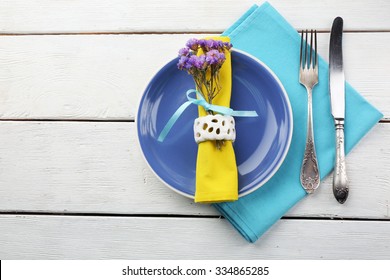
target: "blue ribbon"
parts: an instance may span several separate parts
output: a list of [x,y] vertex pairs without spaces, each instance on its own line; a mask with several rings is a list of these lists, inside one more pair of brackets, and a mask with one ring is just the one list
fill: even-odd
[[[186,92],[186,94],[188,101],[182,104],[171,117],[161,132],[158,138],[158,142],[163,142],[165,138],[177,120],[186,109],[189,105],[193,104],[196,105],[201,106],[207,111],[211,111],[225,115],[239,117],[256,117],[259,115],[254,111],[236,111],[230,108],[223,106],[215,105],[208,103],[198,91],[194,89],[191,89]],[[196,93],[197,98],[190,97],[190,93]]]

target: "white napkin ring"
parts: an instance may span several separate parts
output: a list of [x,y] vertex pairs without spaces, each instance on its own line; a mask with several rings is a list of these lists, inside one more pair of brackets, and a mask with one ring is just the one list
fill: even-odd
[[195,142],[198,143],[210,140],[229,140],[234,142],[236,137],[235,124],[234,118],[231,116],[225,116],[218,114],[214,115],[208,115],[201,117],[195,119],[194,124],[194,134]]

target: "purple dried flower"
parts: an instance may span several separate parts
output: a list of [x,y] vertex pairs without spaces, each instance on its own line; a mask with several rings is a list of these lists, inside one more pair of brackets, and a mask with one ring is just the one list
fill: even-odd
[[210,50],[214,49],[215,47],[215,41],[211,39],[209,40],[207,40],[206,43],[206,48]]
[[216,41],[216,49],[221,50],[219,51],[223,51],[224,46],[224,42],[222,41]]
[[188,56],[190,52],[190,49],[187,47],[180,49],[179,52],[179,56]]
[[198,46],[203,49],[204,52],[207,52],[211,50],[218,50],[221,52],[225,51],[226,50],[230,50],[232,46],[229,42],[224,42],[219,40],[207,39],[209,40],[200,39],[202,40],[198,40]]
[[204,48],[206,45],[207,40],[203,39],[199,39],[198,41],[199,47]]
[[196,38],[191,38],[193,39],[188,40],[186,44],[186,46],[190,49],[194,51],[198,51],[197,50],[199,46],[198,41]]
[[206,60],[208,64],[213,65],[217,63],[218,61],[217,54],[218,54],[220,53],[216,50],[211,50],[206,53]]
[[224,53],[218,52],[220,51],[213,49],[215,50],[211,50],[206,53],[206,62],[210,65],[216,65],[218,64],[223,65],[221,64],[225,61],[225,57]]
[[207,66],[206,60],[206,56],[205,55],[202,55],[198,56],[194,64],[194,65],[196,68],[202,70],[200,69],[205,69]]
[[188,62],[189,58],[186,56],[181,56],[177,64],[177,67],[181,70],[186,69],[190,69],[186,67],[188,67]]
[[222,65],[225,60],[226,60],[226,57],[224,53],[222,51],[220,54],[219,52],[218,62]]
[[211,39],[209,40],[207,40],[206,47],[207,51],[212,50],[214,50],[219,49],[220,43],[222,41],[218,41]]
[[223,43],[222,41],[216,40],[218,41],[214,41],[213,44],[213,48],[216,49],[220,49],[222,47]]
[[224,42],[224,47],[226,50],[230,50],[232,48],[232,44],[228,42]]
[[204,55],[200,56],[195,55],[191,55],[188,60],[188,65],[189,63],[190,67],[193,67],[197,69],[203,69],[203,68],[205,61],[205,57]]

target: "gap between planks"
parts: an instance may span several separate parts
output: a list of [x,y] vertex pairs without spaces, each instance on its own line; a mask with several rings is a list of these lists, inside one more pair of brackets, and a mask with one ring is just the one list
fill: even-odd
[[[220,215],[206,215],[172,214],[133,214],[111,213],[88,213],[66,212],[48,212],[26,211],[0,211],[0,216],[5,216],[9,215],[18,216],[57,216],[62,217],[62,216],[85,217],[97,217],[95,218],[103,217],[101,218],[107,217],[140,218],[165,218],[170,219],[170,218],[193,219],[226,219]],[[286,220],[302,220],[325,221],[349,221],[384,222],[390,222],[390,219],[372,218],[358,218],[356,217],[352,218],[348,217],[328,216],[317,217],[305,216],[300,217],[298,216],[284,216],[279,219]]]
[[[127,119],[129,120],[123,119],[117,119],[119,120],[113,119],[35,119],[31,118],[33,119],[0,119],[0,122],[111,122],[115,123],[120,122],[126,123],[127,122],[132,123],[136,121],[133,119]],[[385,117],[378,122],[380,123],[390,123],[390,118]]]
[[42,118],[33,119],[35,118],[32,118],[28,119],[0,119],[0,122],[105,122],[122,123],[120,122],[127,123],[125,122],[132,123],[136,121],[133,119],[87,119],[89,118],[83,119],[73,119],[75,118],[69,119],[60,119],[48,118],[40,119]]
[[[209,31],[190,31],[186,32],[182,31],[163,31],[159,32],[153,31],[139,31],[125,32],[121,31],[115,32],[116,31],[102,32],[54,32],[32,33],[0,33],[0,36],[61,36],[65,35],[74,36],[80,35],[81,36],[92,35],[90,36],[101,35],[176,35],[207,34],[213,35],[223,33],[225,30],[213,30]],[[343,33],[390,33],[390,29],[388,30],[372,29],[374,30],[343,30]],[[317,33],[322,33],[326,34],[331,32],[328,30],[317,30]],[[297,32],[300,32],[300,30],[297,29]]]

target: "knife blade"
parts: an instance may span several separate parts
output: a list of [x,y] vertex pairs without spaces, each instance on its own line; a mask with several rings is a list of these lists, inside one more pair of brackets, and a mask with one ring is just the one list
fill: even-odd
[[349,185],[346,171],[344,142],[345,100],[345,81],[343,65],[342,39],[343,29],[343,19],[340,17],[336,17],[333,22],[330,36],[329,57],[329,88],[331,104],[331,111],[335,122],[336,138],[336,153],[333,180],[333,192],[336,199],[341,204],[345,202],[349,193]]
[[335,119],[343,120],[345,117],[345,81],[343,67],[342,39],[343,25],[343,19],[340,17],[336,17],[334,21],[332,27],[330,38],[329,63],[329,79],[331,100],[331,104],[332,114]]

